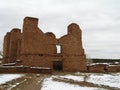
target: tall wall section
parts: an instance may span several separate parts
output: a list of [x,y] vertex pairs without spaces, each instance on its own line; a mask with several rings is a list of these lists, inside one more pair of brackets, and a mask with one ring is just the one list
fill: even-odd
[[20,53],[21,55],[19,59],[21,60],[21,63],[20,64],[32,66],[42,66],[51,67],[51,58],[52,54],[55,54],[56,53],[56,49],[55,45],[57,42],[56,38],[55,40],[55,35],[52,33],[43,33],[38,27],[38,20],[37,18],[27,17],[24,19],[23,28],[22,38],[21,45],[21,51]]
[[17,51],[18,53],[17,49],[18,51],[18,40],[22,39],[21,38],[21,30],[17,28],[15,28],[10,31],[12,32],[8,32],[4,38],[3,52],[3,62],[1,63],[15,63],[18,56]]
[[10,40],[10,32],[6,32],[8,33],[4,36],[4,38],[3,51],[3,58],[2,63],[8,63],[9,61],[9,52]]
[[82,39],[81,30],[77,24],[73,23],[69,25],[68,28],[68,34],[64,36],[59,39],[59,44],[61,45],[62,51],[63,52],[61,52],[64,58],[63,61],[63,67],[65,71],[85,71],[86,69],[86,60],[83,47],[82,46]]

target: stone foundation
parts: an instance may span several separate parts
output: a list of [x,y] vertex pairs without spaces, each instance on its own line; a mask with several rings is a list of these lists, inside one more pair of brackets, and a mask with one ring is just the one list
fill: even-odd
[[0,69],[0,73],[42,73],[51,74],[52,73],[52,69],[44,67],[35,67],[21,66],[1,66]]

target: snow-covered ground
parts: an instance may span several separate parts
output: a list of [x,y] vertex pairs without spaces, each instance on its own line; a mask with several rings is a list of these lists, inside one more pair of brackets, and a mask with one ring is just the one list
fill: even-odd
[[14,79],[19,78],[25,75],[23,74],[0,74],[0,84],[3,84]]
[[116,87],[120,88],[120,73],[115,73],[117,74],[109,74],[97,75],[93,74],[95,75],[90,75],[90,76],[87,81],[90,82],[97,84],[106,85],[110,86],[111,87]]
[[[59,76],[61,77],[71,79],[77,81],[84,81],[85,77],[86,78],[86,82],[91,82],[96,84],[107,85],[111,87],[116,87],[120,88],[120,73],[105,74],[95,73],[75,73],[75,75],[71,75]],[[78,76],[75,76],[76,75]]]
[[86,87],[80,87],[79,85],[75,85],[62,82],[57,82],[52,80],[52,78],[48,78],[44,80],[42,89],[40,90],[100,90],[98,88]]
[[52,78],[54,77],[71,79],[75,81],[81,81],[79,82],[86,80],[84,81],[89,82],[102,85],[107,85],[107,86],[120,88],[120,73],[106,74],[89,73],[73,73],[75,74],[70,74],[62,76],[51,76],[51,77],[44,80],[42,89],[40,90],[108,90],[106,89],[102,89],[98,88],[88,87],[84,86],[83,88],[83,86],[71,84],[63,82],[54,81]]
[[[82,75],[88,76],[86,81],[89,82],[95,83],[96,84],[107,85],[111,87],[116,87],[120,88],[120,73],[113,73],[109,74],[95,73],[76,73],[76,75],[79,75],[77,76]],[[74,80],[75,80],[75,79],[74,78]]]
[[[94,87],[82,86],[70,83],[61,82],[53,80],[54,77],[59,78],[65,78],[79,82],[84,81],[93,83],[103,85],[107,85],[107,86],[120,88],[120,73],[105,74],[95,73],[70,73],[72,74],[62,75],[54,75],[48,78],[44,79],[43,86],[42,84],[42,89],[40,90],[109,90],[107,89],[103,89],[103,88],[101,89],[101,87]],[[3,84],[14,79],[19,78],[25,75],[23,74],[0,74],[0,84]],[[12,88],[21,83],[24,82],[23,80],[22,82],[20,82],[11,87]]]
[[71,79],[77,81],[84,81],[84,76],[76,76],[68,74],[68,75],[63,76],[59,76],[59,77]]

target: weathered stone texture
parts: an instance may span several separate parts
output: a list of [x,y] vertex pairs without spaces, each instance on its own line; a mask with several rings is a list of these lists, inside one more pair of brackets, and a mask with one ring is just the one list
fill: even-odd
[[55,45],[57,42],[57,40],[53,37],[54,35],[53,33],[53,36],[50,34],[51,35],[45,34],[39,29],[37,25],[38,23],[38,19],[30,18],[28,17],[24,19],[23,31],[22,42],[21,50],[21,54],[51,54],[55,53]]
[[18,50],[19,50],[18,47],[19,43],[18,45],[18,40],[20,40],[21,36],[21,34],[20,29],[14,28],[16,29],[14,29],[10,32],[8,32],[4,38],[4,42],[3,55],[4,58],[3,63],[11,63],[15,62],[17,58]]
[[94,65],[88,66],[88,71],[90,72],[103,73],[105,72],[105,68],[107,71],[107,66],[109,65],[103,64],[96,64]]
[[[7,63],[16,62],[18,66],[19,65],[23,65],[41,67],[49,67],[53,69],[54,69],[54,64],[56,64],[52,62],[56,61],[54,62],[62,62],[62,64],[58,65],[58,69],[60,65],[61,68],[62,66],[63,71],[86,71],[86,59],[82,45],[82,36],[80,27],[77,24],[73,23],[68,26],[68,33],[62,37],[58,39],[57,40],[55,36],[53,33],[49,32],[45,33],[39,28],[38,27],[38,20],[37,18],[27,17],[24,19],[23,26],[23,30],[21,33],[19,29],[14,29],[5,36],[4,41],[4,58],[3,63]],[[57,50],[56,45],[60,45],[61,49],[61,53],[57,53]],[[57,67],[56,65],[55,67]]]
[[82,44],[81,31],[78,25],[74,23],[72,23],[72,24],[68,26],[68,34],[64,36],[59,39],[59,44],[61,45],[62,49],[62,54],[65,58],[64,60],[63,67],[65,71],[70,71],[68,70],[72,71],[70,70],[75,71],[85,71],[86,69],[86,59],[84,53],[84,51],[82,47]]
[[112,65],[114,66],[108,66],[107,68],[109,73],[110,72],[120,72],[120,65]]
[[3,74],[8,73],[42,73],[51,74],[52,73],[52,69],[43,67],[35,67],[21,66],[0,66],[0,73],[5,73]]

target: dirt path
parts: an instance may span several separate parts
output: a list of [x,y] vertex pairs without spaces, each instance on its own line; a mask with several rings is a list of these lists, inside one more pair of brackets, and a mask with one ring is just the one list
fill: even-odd
[[48,77],[50,77],[50,75],[44,74],[27,74],[27,75],[21,78],[5,83],[7,84],[0,85],[0,90],[40,90],[42,86],[41,86],[44,79]]

